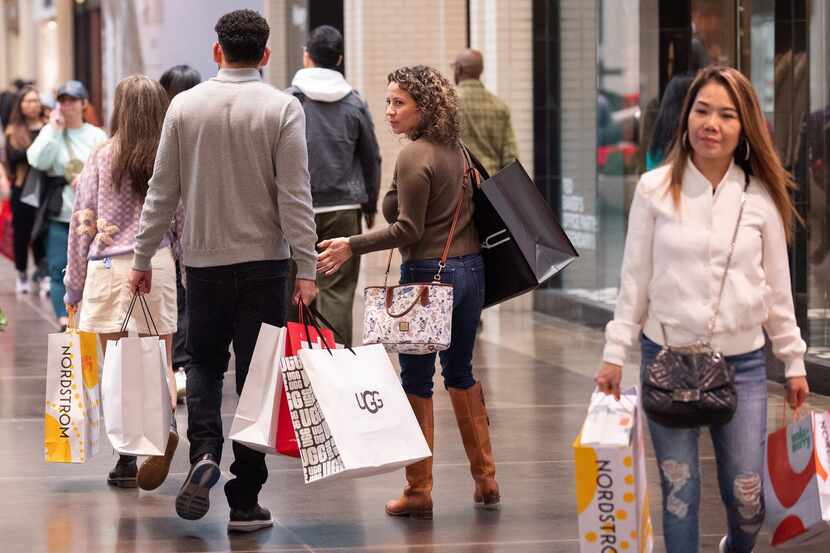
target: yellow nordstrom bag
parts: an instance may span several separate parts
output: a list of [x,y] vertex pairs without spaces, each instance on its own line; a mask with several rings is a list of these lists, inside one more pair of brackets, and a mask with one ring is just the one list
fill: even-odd
[[74,328],[68,328],[65,333],[49,334],[46,389],[44,435],[45,457],[46,462],[75,463],[84,463],[98,451],[101,421],[101,406],[99,369],[101,365],[101,352],[96,334],[81,332]]

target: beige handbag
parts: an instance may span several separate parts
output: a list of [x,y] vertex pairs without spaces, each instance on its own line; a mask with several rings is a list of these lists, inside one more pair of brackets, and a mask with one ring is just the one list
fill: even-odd
[[393,251],[390,252],[383,286],[371,286],[364,289],[364,311],[363,344],[383,344],[388,352],[412,354],[425,354],[448,349],[451,341],[453,301],[453,285],[440,282],[460,216],[470,171],[465,157],[463,182],[458,198],[451,227],[439,263],[439,268],[431,283],[415,283],[392,286],[387,286]]

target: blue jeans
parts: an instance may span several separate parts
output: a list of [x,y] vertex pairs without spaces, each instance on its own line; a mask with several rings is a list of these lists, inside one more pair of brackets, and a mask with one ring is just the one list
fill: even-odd
[[[453,310],[450,348],[439,353],[445,387],[468,389],[476,383],[472,373],[472,359],[477,330],[484,301],[484,263],[479,253],[463,256],[448,258],[445,269],[442,274],[442,283],[453,284]],[[402,385],[406,393],[425,398],[432,397],[436,353],[420,355],[399,354]],[[438,269],[438,259],[406,261],[401,267],[401,284],[431,282]]]
[[[727,551],[731,553],[750,553],[754,546],[765,515],[763,495],[763,473],[767,425],[767,389],[764,351],[760,349],[748,353],[726,357],[726,362],[735,367],[737,396],[737,411],[727,424],[710,426],[710,432],[714,448],[720,493],[727,515],[728,528]],[[699,523],[700,479],[698,447],[700,428],[688,429],[669,428],[650,420],[648,422],[661,476],[663,503],[663,529],[667,553],[699,553]],[[661,347],[643,334],[641,341],[643,369],[655,358]]]
[[50,297],[56,317],[66,317],[67,313],[64,301],[66,291],[63,280],[68,258],[68,246],[69,224],[56,221],[49,221],[48,225],[47,248],[47,258],[50,280]]

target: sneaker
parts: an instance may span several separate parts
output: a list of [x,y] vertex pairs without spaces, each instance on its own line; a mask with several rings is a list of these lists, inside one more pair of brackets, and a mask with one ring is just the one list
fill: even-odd
[[129,455],[120,455],[118,460],[113,470],[109,472],[107,479],[107,484],[111,486],[122,488],[136,488],[137,484],[136,480],[137,472],[136,457]]
[[179,439],[176,427],[174,414],[169,433],[168,442],[163,456],[153,456],[146,458],[138,470],[137,481],[138,485],[142,490],[149,491],[156,489],[164,482],[168,475],[174,454],[178,444]]
[[230,520],[228,526],[228,532],[251,532],[274,526],[270,511],[257,504],[252,509],[237,509],[231,508],[230,513]]
[[198,459],[192,466],[176,498],[176,512],[182,518],[188,520],[196,520],[201,518],[208,512],[210,504],[209,499],[210,490],[218,481],[221,475],[219,466],[213,454],[207,453]]
[[51,279],[49,276],[45,276],[40,279],[39,284],[39,291],[41,296],[45,297],[50,295],[50,291]]
[[27,276],[25,272],[21,273],[18,273],[18,276],[15,289],[17,294],[28,294],[30,291],[30,284]]

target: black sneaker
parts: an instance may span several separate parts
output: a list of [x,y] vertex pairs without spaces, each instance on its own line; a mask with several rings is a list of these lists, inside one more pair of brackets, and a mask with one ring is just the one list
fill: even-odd
[[182,518],[188,520],[196,520],[202,518],[207,512],[210,506],[209,497],[210,490],[218,481],[220,477],[220,468],[213,455],[209,453],[199,458],[192,466],[176,498],[176,512]]
[[138,470],[135,456],[127,455],[120,455],[116,465],[109,473],[107,479],[107,484],[115,487],[124,488],[137,488],[137,474]]
[[230,513],[230,520],[228,526],[228,532],[251,532],[266,528],[273,527],[273,522],[270,511],[256,504],[252,509],[237,509],[231,508]]

